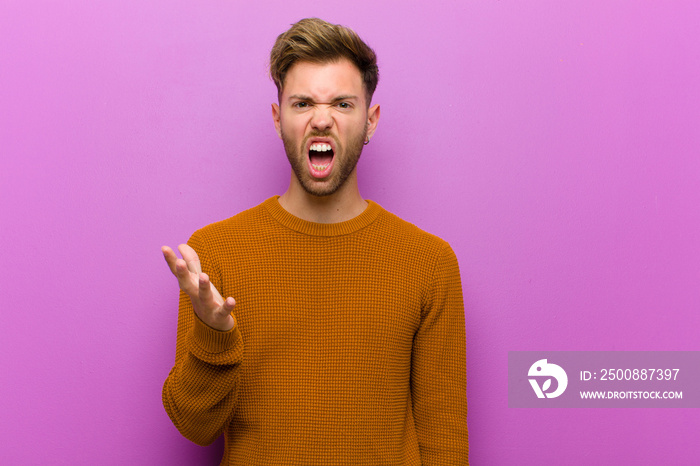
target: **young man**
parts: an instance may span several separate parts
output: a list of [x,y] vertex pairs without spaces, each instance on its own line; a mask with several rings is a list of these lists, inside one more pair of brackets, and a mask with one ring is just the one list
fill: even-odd
[[381,109],[370,101],[378,80],[375,53],[351,30],[316,19],[304,19],[279,36],[271,54],[270,72],[278,90],[279,104],[272,104],[272,117],[293,171],[288,191],[236,216],[194,232],[187,245],[180,245],[181,260],[165,245],[162,252],[181,289],[175,364],[163,387],[163,404],[172,421],[184,436],[199,444],[209,444],[225,432],[224,465],[468,465],[464,316],[460,277],[456,257],[446,242],[420,230],[360,196],[355,165],[377,127]]

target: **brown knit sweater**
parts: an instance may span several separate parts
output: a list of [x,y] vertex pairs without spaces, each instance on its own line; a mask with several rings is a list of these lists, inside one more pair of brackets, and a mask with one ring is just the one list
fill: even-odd
[[452,466],[468,464],[464,310],[457,259],[447,243],[398,218],[370,200],[365,212],[350,221],[332,224],[313,223],[296,218],[281,208],[276,195],[258,206],[195,232],[188,243],[198,252],[203,268],[223,297],[234,296],[236,325],[229,333],[212,330],[196,317],[189,298],[181,292],[178,324],[176,362],[163,387],[163,403],[170,418],[184,436],[199,444],[211,444],[223,431],[226,439],[222,465],[309,465],[320,466],[341,465]]

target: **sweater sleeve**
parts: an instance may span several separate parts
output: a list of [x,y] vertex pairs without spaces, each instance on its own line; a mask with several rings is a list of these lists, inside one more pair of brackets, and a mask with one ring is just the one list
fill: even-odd
[[468,465],[468,441],[466,384],[465,325],[463,300],[459,270],[456,256],[447,244],[440,254],[435,265],[432,282],[421,313],[421,324],[414,337],[412,354],[411,385],[414,418],[423,466],[456,466]]
[[[162,397],[164,408],[174,424],[183,436],[200,445],[209,445],[222,433],[232,416],[237,403],[240,367],[243,355],[243,343],[237,322],[230,331],[224,332],[213,329],[202,322],[195,313],[189,296],[180,291],[177,337],[176,360],[163,386]],[[195,233],[187,243],[198,253],[203,271],[209,275],[212,282],[217,289],[221,291],[221,275],[214,265],[203,241]]]

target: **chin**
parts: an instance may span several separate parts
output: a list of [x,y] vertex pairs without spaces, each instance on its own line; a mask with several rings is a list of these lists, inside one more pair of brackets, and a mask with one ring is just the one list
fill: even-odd
[[337,180],[329,180],[321,182],[307,179],[303,180],[296,176],[305,192],[316,197],[326,197],[336,193],[339,190],[343,183],[338,183]]

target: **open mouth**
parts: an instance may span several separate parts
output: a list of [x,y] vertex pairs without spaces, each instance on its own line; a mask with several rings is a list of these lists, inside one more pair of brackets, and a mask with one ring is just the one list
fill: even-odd
[[333,166],[334,154],[333,150],[330,144],[323,142],[315,142],[310,145],[308,154],[309,166],[311,174],[316,178],[324,178],[329,174]]

